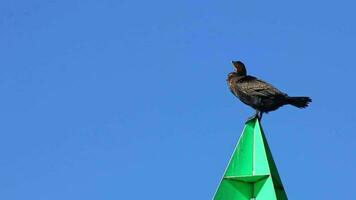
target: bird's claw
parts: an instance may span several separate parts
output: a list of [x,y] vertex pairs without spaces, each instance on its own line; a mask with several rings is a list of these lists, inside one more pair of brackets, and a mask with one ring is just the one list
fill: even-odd
[[256,112],[256,113],[248,118],[246,122],[248,122],[252,120],[255,120],[256,118],[261,121],[262,117],[262,113],[258,112]]
[[248,122],[252,120],[255,120],[257,117],[259,120],[259,115],[257,113],[253,115],[248,118],[246,122]]

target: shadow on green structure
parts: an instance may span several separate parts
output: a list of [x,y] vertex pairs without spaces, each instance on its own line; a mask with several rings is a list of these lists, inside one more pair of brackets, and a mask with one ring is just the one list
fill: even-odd
[[262,128],[258,119],[256,118],[246,122],[244,129],[228,165],[224,175],[214,196],[213,200],[288,200],[280,178],[270,150]]

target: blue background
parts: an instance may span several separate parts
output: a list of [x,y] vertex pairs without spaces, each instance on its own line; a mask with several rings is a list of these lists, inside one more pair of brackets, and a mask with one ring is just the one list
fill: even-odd
[[124,0],[78,1],[2,0],[0,7],[0,199],[13,200],[32,199],[41,200],[86,199],[168,199],[172,200],[191,199],[204,200],[212,198],[246,120],[254,111],[241,103],[228,91],[225,81],[227,72],[232,71],[231,60],[243,60],[250,74],[272,83],[281,90],[292,95],[310,95],[314,101],[308,109],[301,110],[288,106],[264,116],[263,125],[289,199],[350,199],[355,184],[355,131],[356,127],[355,94],[355,52],[356,44],[355,3],[351,1],[311,1],[303,0],[294,2],[278,1],[216,1],[186,0],[174,1],[154,0],[148,1]]

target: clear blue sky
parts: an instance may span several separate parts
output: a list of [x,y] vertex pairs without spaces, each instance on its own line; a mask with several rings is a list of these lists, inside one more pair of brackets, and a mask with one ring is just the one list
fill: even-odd
[[225,82],[226,74],[232,70],[231,60],[244,60],[249,73],[269,82],[291,95],[310,95],[313,99],[311,106],[304,110],[286,107],[264,116],[263,125],[289,199],[351,199],[350,194],[355,188],[355,152],[356,108],[355,82],[356,14],[354,1],[240,1],[235,0],[219,1],[183,0],[171,1],[103,0],[99,1],[57,0],[45,1],[3,0],[0,4],[0,199],[13,200],[34,199],[38,200],[161,199],[179,200],[184,199],[206,200],[212,198],[242,129],[245,119],[252,114],[253,110],[239,102],[228,90]]

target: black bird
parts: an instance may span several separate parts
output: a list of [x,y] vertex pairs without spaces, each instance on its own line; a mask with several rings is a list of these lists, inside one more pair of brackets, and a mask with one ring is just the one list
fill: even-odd
[[308,97],[291,97],[275,88],[275,87],[268,83],[258,79],[255,77],[247,75],[247,72],[244,64],[240,61],[232,61],[233,66],[235,67],[235,71],[228,74],[227,81],[230,91],[244,103],[250,106],[256,110],[256,114],[252,118],[259,117],[257,118],[261,119],[263,113],[267,113],[275,110],[284,105],[289,104],[299,108],[303,108],[307,107],[312,100]]

